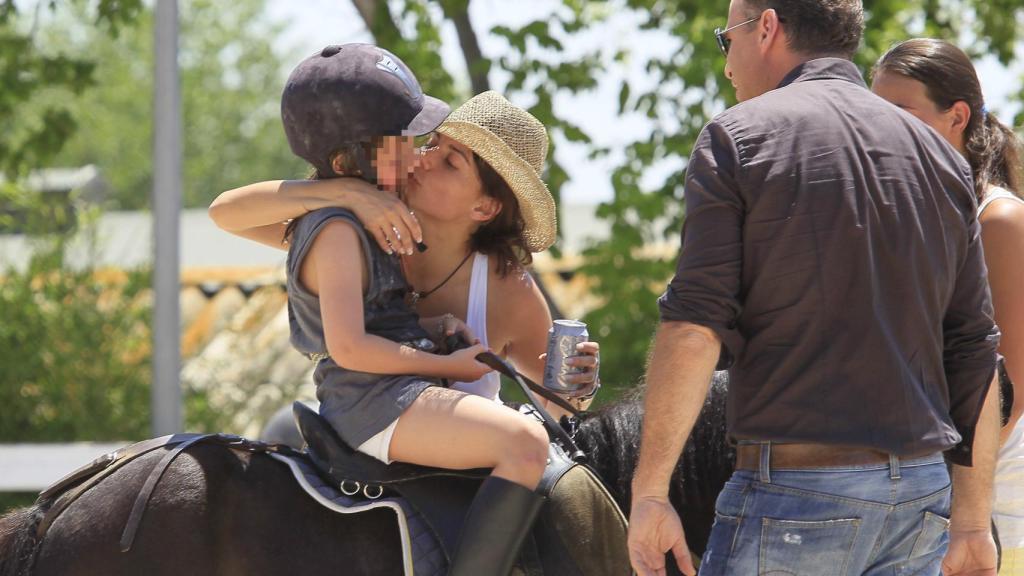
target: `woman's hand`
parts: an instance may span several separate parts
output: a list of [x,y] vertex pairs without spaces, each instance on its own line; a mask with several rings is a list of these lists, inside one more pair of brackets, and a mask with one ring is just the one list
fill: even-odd
[[422,242],[422,230],[416,217],[400,199],[392,193],[381,190],[369,183],[365,182],[365,186],[360,186],[359,193],[344,195],[342,206],[351,210],[359,219],[368,232],[373,236],[383,250],[389,254],[396,252],[408,255],[413,254],[417,244]]
[[[566,358],[566,365],[580,371],[565,375],[564,380],[567,384],[580,386],[577,390],[573,392],[572,397],[583,397],[592,396],[600,386],[599,377],[600,353],[599,343],[587,341],[577,344],[576,348],[577,354]],[[540,355],[541,360],[546,360],[546,353]]]
[[[575,373],[571,373],[563,377],[566,383],[580,386],[570,394],[559,393],[558,395],[575,406],[577,410],[584,411],[588,409],[600,387],[599,373],[600,357],[598,343],[589,341],[576,344],[577,355],[566,357],[566,365],[582,371]],[[541,360],[546,360],[546,353],[540,355]],[[556,409],[546,404],[546,408],[551,411]],[[560,407],[556,410],[561,411]]]
[[476,356],[488,350],[482,345],[478,343],[466,348],[458,350],[447,356],[442,357],[446,360],[444,376],[450,380],[462,382],[474,382],[493,370],[490,367],[476,360]]

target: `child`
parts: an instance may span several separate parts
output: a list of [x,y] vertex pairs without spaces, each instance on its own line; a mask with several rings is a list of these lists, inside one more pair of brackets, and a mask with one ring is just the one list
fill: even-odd
[[[318,362],[314,374],[321,413],[351,447],[387,463],[393,460],[454,469],[493,468],[472,506],[449,574],[507,574],[544,498],[534,492],[547,461],[548,438],[537,422],[491,400],[436,386],[438,377],[472,382],[490,371],[474,357],[485,349],[478,344],[447,356],[437,355],[431,337],[439,338],[451,325],[447,318],[420,321],[406,300],[409,289],[402,273],[400,256],[378,248],[352,213],[339,208],[323,208],[296,220],[288,227],[287,285],[292,344]],[[447,115],[446,105],[423,95],[411,71],[394,55],[370,45],[331,46],[301,63],[290,76],[282,98],[282,115],[291,149],[315,167],[317,179],[356,175],[392,188],[402,185],[417,160],[410,137],[432,131]]]

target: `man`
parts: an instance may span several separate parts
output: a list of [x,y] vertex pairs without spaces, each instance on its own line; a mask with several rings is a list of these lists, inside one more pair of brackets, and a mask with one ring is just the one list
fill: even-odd
[[[851,58],[861,39],[864,13],[860,0],[732,0],[726,30],[716,31],[740,103],[712,120],[701,133],[688,165],[685,192],[688,213],[676,275],[660,300],[662,318],[649,368],[640,459],[634,479],[629,543],[632,563],[639,575],[664,574],[667,550],[686,574],[695,573],[678,516],[667,502],[668,480],[700,408],[715,366],[730,369],[729,436],[737,442],[737,471],[718,498],[716,519],[700,574],[939,574],[995,574],[995,549],[989,528],[992,471],[998,431],[995,394],[989,394],[999,334],[993,323],[969,168],[952,148],[916,119],[869,93]],[[953,463],[953,500],[943,456]]]

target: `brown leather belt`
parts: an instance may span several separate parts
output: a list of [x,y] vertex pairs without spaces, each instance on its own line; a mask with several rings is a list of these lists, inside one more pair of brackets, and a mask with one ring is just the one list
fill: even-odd
[[[783,444],[772,443],[770,454],[770,469],[800,469],[851,466],[861,466],[875,464],[888,464],[890,457],[888,453],[873,449],[809,443]],[[736,470],[758,470],[760,466],[761,444],[742,444],[737,447]],[[915,456],[902,458],[909,459]]]

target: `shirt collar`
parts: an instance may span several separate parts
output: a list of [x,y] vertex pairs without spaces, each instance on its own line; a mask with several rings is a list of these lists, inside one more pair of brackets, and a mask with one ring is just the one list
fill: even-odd
[[777,87],[781,88],[793,83],[807,81],[829,79],[847,81],[866,88],[866,84],[858,68],[850,61],[842,58],[827,57],[809,60],[801,64],[788,73]]

